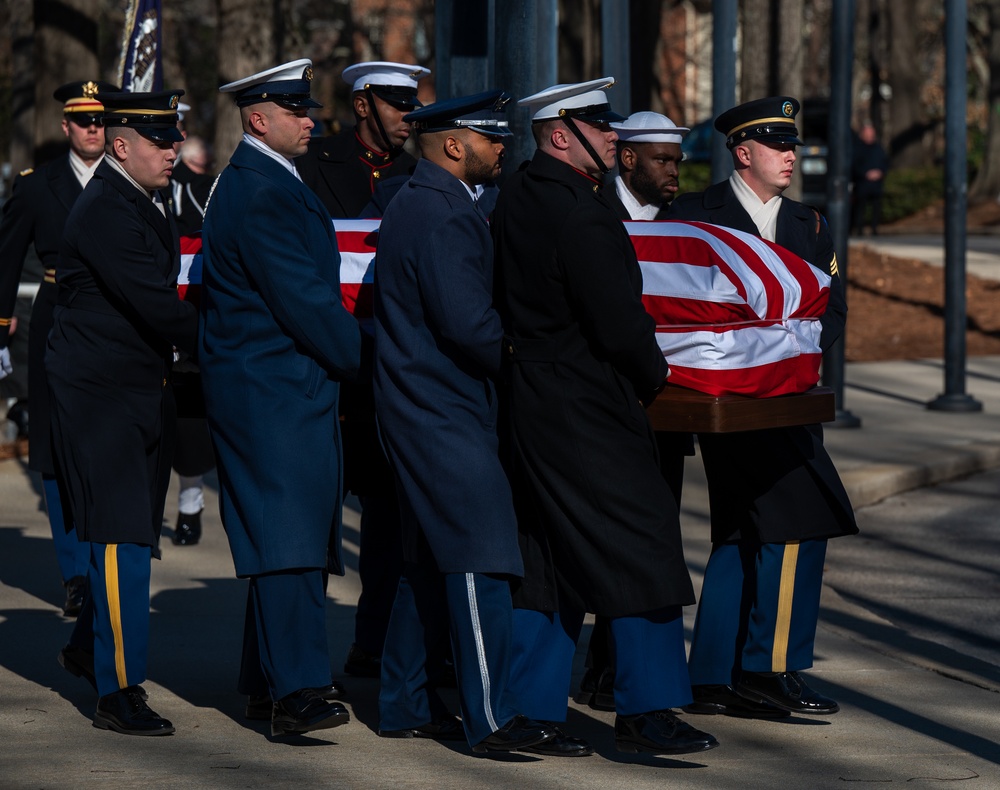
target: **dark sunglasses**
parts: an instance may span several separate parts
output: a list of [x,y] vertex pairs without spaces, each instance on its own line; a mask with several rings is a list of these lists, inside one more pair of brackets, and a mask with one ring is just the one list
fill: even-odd
[[103,127],[103,118],[100,116],[84,114],[67,114],[67,119],[75,125],[81,128],[86,129],[93,125],[99,127]]

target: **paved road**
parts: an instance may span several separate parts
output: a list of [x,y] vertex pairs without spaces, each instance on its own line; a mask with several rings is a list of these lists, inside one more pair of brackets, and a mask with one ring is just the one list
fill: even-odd
[[[202,545],[184,548],[164,545],[164,560],[153,564],[152,645],[148,687],[152,706],[177,724],[177,734],[167,738],[131,738],[93,729],[90,722],[95,697],[87,685],[61,671],[53,658],[72,627],[57,613],[60,593],[36,488],[14,460],[0,464],[0,788],[272,788],[279,786],[350,788],[630,788],[738,790],[875,788],[891,783],[913,788],[940,787],[940,781],[961,781],[963,790],[995,790],[1000,784],[1000,717],[995,715],[1000,684],[985,681],[996,666],[982,658],[977,683],[956,673],[953,660],[947,673],[912,659],[939,643],[933,634],[912,635],[869,601],[879,593],[851,581],[893,568],[904,579],[916,546],[884,552],[874,567],[867,548],[874,540],[893,550],[893,540],[868,523],[868,513],[895,506],[893,500],[859,513],[866,537],[835,542],[829,565],[837,586],[826,586],[813,680],[818,688],[842,701],[843,712],[830,718],[793,717],[785,722],[763,722],[693,716],[695,723],[719,737],[722,747],[699,757],[679,759],[619,755],[612,747],[612,716],[571,705],[568,729],[593,741],[598,754],[579,760],[540,759],[523,754],[494,760],[472,757],[463,745],[383,740],[375,736],[377,681],[347,678],[353,717],[349,725],[309,737],[273,741],[263,725],[242,719],[243,700],[233,692],[246,587],[235,579],[218,516],[209,515]],[[699,461],[691,462],[685,482],[684,522],[687,558],[698,586],[707,556],[707,498]],[[331,583],[328,624],[335,674],[349,642],[358,584],[355,570]],[[356,562],[357,512],[348,509],[346,552],[352,566]],[[955,540],[970,553],[950,560],[969,564],[992,547]],[[925,627],[947,619],[935,614],[942,598],[926,600]],[[209,490],[206,514],[218,512],[214,492]],[[983,497],[995,483],[985,483],[975,496]],[[582,655],[577,654],[576,679],[582,670]],[[686,612],[689,632],[694,611]]]
[[857,539],[832,541],[825,584],[852,603],[864,608],[894,631],[893,647],[899,655],[919,665],[959,675],[968,681],[1000,691],[1000,487],[1000,470],[993,471],[895,496],[859,512],[862,533]]

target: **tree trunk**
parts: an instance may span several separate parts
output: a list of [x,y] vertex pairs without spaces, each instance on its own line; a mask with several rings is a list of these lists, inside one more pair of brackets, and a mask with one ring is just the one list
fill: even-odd
[[61,130],[62,106],[51,97],[57,88],[69,81],[100,78],[97,53],[99,0],[38,0],[35,4],[36,57],[35,84],[35,128],[34,141],[36,162],[47,161],[65,149],[65,138]]
[[33,7],[31,0],[11,0],[9,5],[10,21],[10,35],[12,43],[11,72],[11,102],[10,159],[13,174],[36,164],[34,154],[35,95],[34,87],[35,75],[35,45]]
[[921,20],[925,18],[921,13],[923,5],[912,0],[887,0],[885,8],[888,16],[886,29],[889,46],[889,83],[891,87],[891,98],[889,110],[889,151],[893,165],[897,167],[917,167],[931,161],[923,138],[932,127],[922,110],[921,91],[928,76],[919,66],[918,53],[924,52],[925,43],[922,39]]
[[739,102],[746,102],[772,95],[772,74],[774,70],[772,59],[772,19],[771,0],[746,0],[743,4],[742,29],[740,96]]
[[984,153],[982,165],[970,189],[970,200],[1000,200],[1000,0],[989,0],[985,3],[988,22],[988,42],[987,49],[988,71],[987,102],[987,127]]
[[[272,4],[249,0],[217,0],[218,24],[218,41],[231,43],[218,46],[218,79],[220,84],[228,83],[280,64],[275,55],[275,8]],[[219,93],[216,100],[217,118],[214,148],[217,169],[224,167],[241,139],[242,129],[239,111],[235,106],[231,95]]]

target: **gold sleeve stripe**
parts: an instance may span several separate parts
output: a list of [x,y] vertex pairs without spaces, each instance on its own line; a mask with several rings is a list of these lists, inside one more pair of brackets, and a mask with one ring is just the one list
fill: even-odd
[[8,326],[12,324],[12,318],[0,318],[0,327],[4,326]]
[[839,274],[839,270],[836,256],[835,253],[830,263],[830,270],[831,276],[835,276]]

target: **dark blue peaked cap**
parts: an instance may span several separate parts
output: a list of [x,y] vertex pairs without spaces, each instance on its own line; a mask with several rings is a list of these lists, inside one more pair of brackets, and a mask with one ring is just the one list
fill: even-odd
[[404,116],[403,120],[411,124],[418,133],[445,131],[464,128],[468,128],[485,135],[512,136],[506,119],[505,106],[511,97],[502,90],[492,90],[476,94],[442,101],[418,109]]
[[102,115],[105,126],[118,126],[134,129],[146,138],[158,142],[181,142],[183,137],[177,127],[179,98],[184,94],[183,90],[153,92],[99,92],[95,98],[105,107]]

